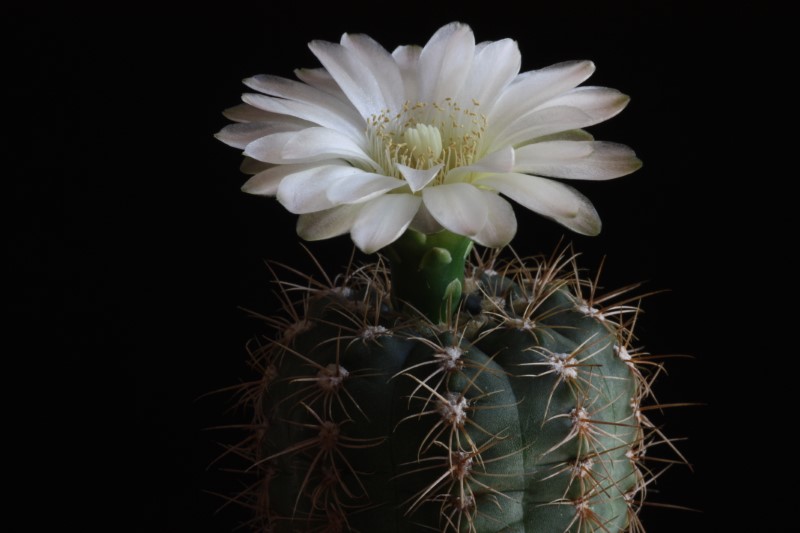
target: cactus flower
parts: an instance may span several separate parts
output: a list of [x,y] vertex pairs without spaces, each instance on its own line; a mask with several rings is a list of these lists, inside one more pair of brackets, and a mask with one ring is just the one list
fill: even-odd
[[515,214],[506,197],[577,232],[590,235],[600,232],[600,218],[590,201],[575,189],[555,179],[606,180],[629,174],[641,166],[633,151],[625,145],[595,140],[583,129],[611,118],[625,107],[629,98],[615,89],[580,85],[595,71],[591,61],[570,61],[520,74],[521,56],[515,40],[476,43],[470,27],[454,22],[439,29],[424,46],[400,46],[391,53],[365,34],[343,34],[339,44],[315,40],[308,46],[324,67],[296,70],[298,81],[262,74],[243,81],[254,92],[243,94],[243,103],[226,111],[226,117],[235,122],[217,133],[222,142],[244,150],[243,170],[254,175],[242,186],[245,192],[276,197],[286,209],[299,215],[297,231],[305,240],[318,240],[349,233],[359,249],[370,254],[394,242],[409,228],[428,235],[445,230],[491,248],[509,244],[517,229]]

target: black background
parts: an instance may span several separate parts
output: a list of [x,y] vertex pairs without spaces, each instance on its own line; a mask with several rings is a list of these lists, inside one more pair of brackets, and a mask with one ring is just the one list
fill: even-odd
[[[16,95],[9,105],[19,146],[11,151],[9,207],[24,205],[23,214],[9,219],[13,282],[7,303],[28,326],[16,329],[29,347],[19,353],[33,368],[24,374],[35,391],[41,378],[57,378],[59,392],[25,395],[35,416],[20,415],[20,432],[45,428],[45,438],[28,439],[44,446],[24,485],[67,506],[59,521],[89,530],[159,532],[229,532],[248,516],[213,493],[233,493],[241,480],[221,470],[236,463],[211,463],[237,434],[209,428],[243,421],[226,396],[206,394],[249,378],[243,344],[259,327],[241,308],[270,312],[275,306],[265,258],[309,269],[311,264],[294,233],[294,218],[272,200],[241,194],[240,155],[212,137],[226,122],[220,111],[237,103],[243,77],[263,72],[291,77],[293,67],[318,66],[305,44],[314,38],[336,41],[343,32],[366,32],[387,47],[424,42],[439,26],[456,19],[471,25],[479,41],[511,37],[520,43],[524,71],[569,59],[593,59],[598,70],[588,83],[615,87],[633,97],[623,114],[590,130],[599,138],[632,145],[645,164],[636,174],[611,182],[577,184],[594,202],[605,224],[598,238],[565,235],[583,254],[582,265],[593,269],[606,257],[602,283],[608,289],[646,280],[645,289],[670,289],[647,300],[639,334],[649,352],[693,355],[692,359],[673,359],[655,390],[663,403],[686,402],[704,404],[652,414],[678,444],[695,469],[675,466],[649,487],[651,502],[697,509],[702,513],[648,506],[641,515],[649,532],[702,531],[731,524],[766,531],[779,516],[759,511],[777,504],[752,478],[769,463],[766,450],[778,428],[752,416],[753,402],[775,373],[755,360],[769,350],[778,322],[760,315],[774,283],[763,276],[789,263],[788,255],[762,238],[761,218],[778,228],[790,212],[766,206],[761,195],[772,175],[749,168],[754,149],[751,121],[758,106],[749,85],[755,65],[748,42],[757,24],[754,14],[699,3],[657,2],[528,3],[527,13],[498,1],[473,8],[404,3],[316,7],[303,3],[225,3],[182,13],[122,7],[116,14],[52,13],[48,16],[21,15],[12,21],[12,66],[24,69],[9,82]],[[522,255],[550,251],[565,233],[557,225],[517,208],[520,230],[512,245]],[[347,261],[353,246],[345,236],[308,247],[332,271]]]

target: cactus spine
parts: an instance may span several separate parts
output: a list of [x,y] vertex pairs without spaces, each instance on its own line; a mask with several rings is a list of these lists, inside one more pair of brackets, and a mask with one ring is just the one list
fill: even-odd
[[329,284],[280,282],[288,320],[270,320],[276,330],[251,346],[252,361],[261,378],[245,395],[255,414],[255,429],[245,449],[260,480],[248,494],[258,510],[260,530],[272,532],[313,531],[361,531],[579,532],[639,530],[638,508],[645,483],[641,461],[653,430],[639,408],[649,391],[645,361],[631,344],[639,299],[627,297],[629,287],[598,298],[596,283],[582,279],[572,252],[501,262],[495,256],[464,266],[471,245],[468,239],[444,234],[433,239],[409,232],[387,252],[388,260],[352,269]]

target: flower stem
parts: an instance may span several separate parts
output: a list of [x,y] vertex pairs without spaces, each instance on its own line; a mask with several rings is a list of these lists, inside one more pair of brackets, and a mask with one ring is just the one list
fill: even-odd
[[434,323],[446,322],[452,312],[456,310],[461,296],[464,279],[465,261],[472,247],[472,242],[469,238],[446,231],[428,235],[409,229],[396,241],[384,250],[390,262],[392,287],[392,299],[398,307],[411,306],[426,316]]

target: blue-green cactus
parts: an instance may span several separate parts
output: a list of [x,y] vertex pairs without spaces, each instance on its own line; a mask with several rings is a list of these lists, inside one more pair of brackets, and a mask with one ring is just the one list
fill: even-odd
[[[572,254],[564,252],[549,258],[514,259],[505,263],[488,259],[449,274],[458,281],[442,280],[437,299],[427,291],[399,293],[390,286],[398,277],[398,265],[370,264],[339,277],[333,286],[282,283],[288,318],[252,352],[261,380],[247,395],[256,414],[254,437],[250,439],[253,467],[261,480],[251,491],[263,531],[353,531],[368,532],[449,531],[550,533],[639,530],[638,512],[644,481],[640,462],[650,429],[639,408],[649,389],[635,349],[630,344],[639,302],[616,290],[608,300],[594,297],[595,284],[581,279]],[[450,242],[461,256],[470,248]]]

